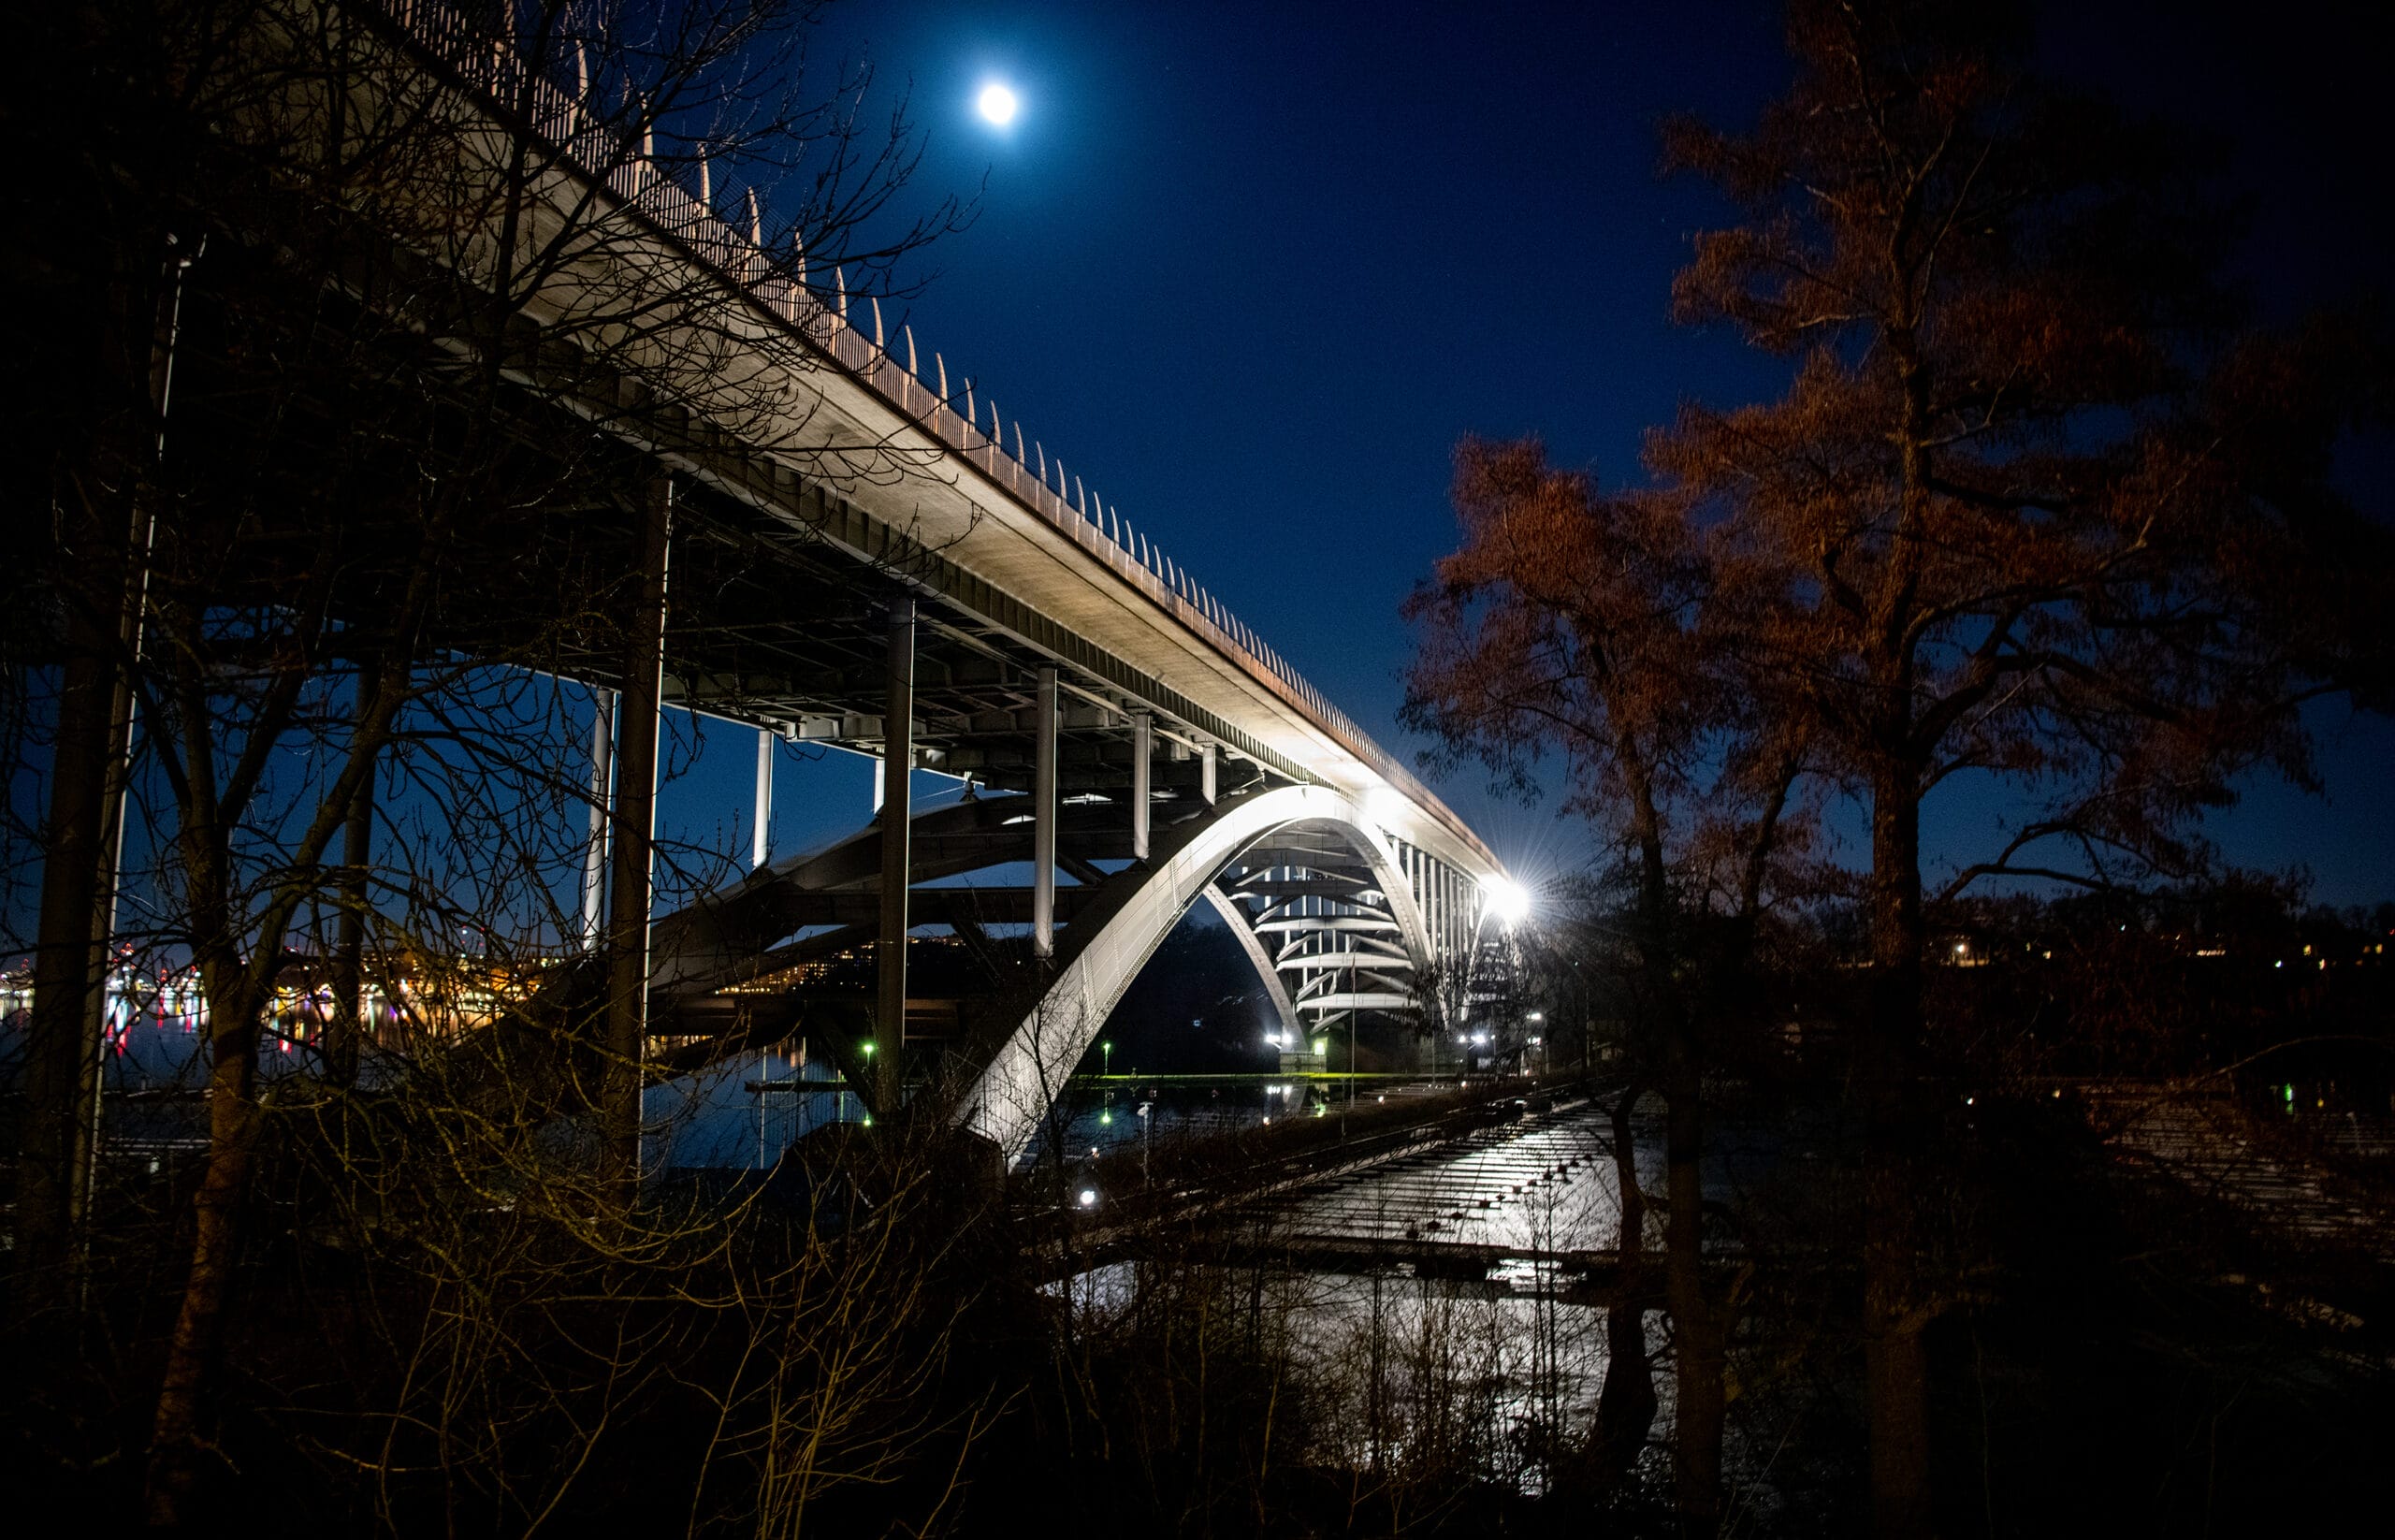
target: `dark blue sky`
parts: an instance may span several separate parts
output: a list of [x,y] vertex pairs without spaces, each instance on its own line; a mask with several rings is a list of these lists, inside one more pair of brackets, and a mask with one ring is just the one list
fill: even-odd
[[[1666,291],[1691,233],[1722,217],[1704,188],[1656,179],[1658,119],[1676,109],[1743,124],[1785,79],[1776,7],[1174,6],[986,1],[967,6],[860,2],[835,8],[821,51],[869,51],[888,92],[908,83],[929,146],[917,184],[925,195],[982,188],[978,223],[930,254],[935,278],[910,312],[928,373],[931,349],[1199,577],[1386,745],[1412,751],[1392,720],[1410,640],[1396,607],[1454,535],[1444,498],[1450,447],[1461,433],[1542,433],[1559,459],[1632,478],[1641,432],[1690,397],[1727,404],[1775,394],[1781,370],[1728,337],[1672,327]],[[2070,11],[2048,29],[2050,65],[2232,139],[2235,175],[2261,195],[2245,268],[2267,309],[2279,314],[2378,279],[2385,224],[2346,159],[2385,136],[2365,117],[2382,99],[2356,7],[2275,7],[2269,33],[2160,5]],[[2318,898],[2342,904],[2395,895],[2395,803],[2387,795],[2395,731],[2323,710],[2327,799],[2263,785],[2214,830],[2232,860],[2310,866]],[[1560,859],[1580,843],[1548,810],[1493,806],[1474,783],[1441,788],[1510,859]],[[1929,809],[1933,848],[1960,856],[1983,845],[1995,806],[1966,790]],[[974,117],[973,95],[993,78],[1021,93],[1023,114],[1002,134]]]

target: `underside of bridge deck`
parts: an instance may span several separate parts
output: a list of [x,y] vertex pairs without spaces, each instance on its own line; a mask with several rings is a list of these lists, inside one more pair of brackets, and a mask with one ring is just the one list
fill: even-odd
[[[644,1037],[673,1039],[690,1058],[800,1029],[846,1063],[868,1037],[882,1050],[878,1095],[887,1103],[907,1078],[1009,1141],[1022,1120],[989,1109],[1047,1096],[1171,924],[1201,901],[1233,923],[1298,1048],[1366,1014],[1429,1023],[1473,949],[1488,853],[1458,821],[1199,591],[1103,539],[893,361],[827,312],[791,324],[732,291],[742,325],[777,339],[761,370],[791,369],[812,401],[772,443],[692,409],[587,349],[535,303],[471,345],[388,299],[453,278],[385,238],[364,233],[330,268],[298,268],[269,241],[220,247],[186,304],[176,381],[181,496],[239,512],[243,569],[206,574],[212,603],[243,588],[262,613],[309,596],[360,666],[387,656],[539,672],[590,692],[600,757],[638,741],[668,706],[710,714],[775,736],[882,759],[892,804],[854,835],[762,869],[650,926],[647,852],[652,792],[598,765],[584,932],[559,940],[649,953],[633,970]],[[668,263],[703,263],[710,250],[634,198],[614,215]],[[378,619],[422,570],[435,531],[441,591],[411,636],[382,635]],[[958,777],[966,800],[922,814],[910,804],[908,768]],[[676,360],[655,376],[689,377],[702,401],[715,378]],[[662,636],[641,630],[662,593]]]

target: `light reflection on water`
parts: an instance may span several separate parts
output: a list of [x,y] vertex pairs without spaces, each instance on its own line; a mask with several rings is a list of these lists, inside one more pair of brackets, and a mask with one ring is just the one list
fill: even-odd
[[[1310,1395],[1318,1444],[1308,1458],[1347,1468],[1392,1467],[1430,1451],[1464,1451],[1485,1476],[1533,1495],[1545,1488],[1549,1454],[1586,1440],[1609,1366],[1605,1298],[1573,1267],[1571,1256],[1616,1248],[1621,1210],[1606,1109],[1586,1102],[1301,1188],[1244,1217],[1258,1240],[1377,1245],[1453,1246],[1458,1266],[1430,1277],[1404,1260],[1374,1272],[1328,1267],[1279,1270],[1256,1298]],[[1078,1327],[1102,1331],[1125,1323],[1148,1282],[1135,1263],[1089,1270],[1050,1289],[1074,1311]],[[1778,1141],[1749,1129],[1719,1128],[1703,1178],[1707,1199],[1728,1202],[1778,1159]],[[1646,1460],[1666,1461],[1675,1407],[1666,1313],[1651,1308],[1641,1317],[1658,1406]],[[1657,1192],[1665,1179],[1660,1104],[1649,1097],[1631,1125],[1640,1186]],[[1732,1432],[1731,1464],[1759,1482],[1766,1461]],[[1647,1210],[1644,1248],[1660,1267],[1664,1215],[1653,1205]]]

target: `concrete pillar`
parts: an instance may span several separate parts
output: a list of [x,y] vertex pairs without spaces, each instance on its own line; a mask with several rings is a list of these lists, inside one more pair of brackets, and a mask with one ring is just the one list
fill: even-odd
[[1420,853],[1417,868],[1417,889],[1420,894],[1420,906],[1432,961],[1434,965],[1440,960],[1438,920],[1432,878],[1434,869],[1427,853]]
[[880,902],[877,961],[878,988],[875,1029],[877,1057],[877,1111],[887,1119],[898,1114],[902,1095],[902,1053],[907,984],[906,941],[909,920],[911,782],[915,608],[911,597],[893,601],[889,613],[888,686],[882,762]]
[[1057,736],[1058,728],[1057,671],[1045,666],[1038,672],[1034,803],[1033,809],[1035,839],[1032,936],[1034,955],[1043,959],[1052,957],[1057,824]]
[[593,716],[589,796],[589,830],[582,884],[582,916],[583,946],[595,950],[602,941],[610,822],[609,812],[615,767],[615,718],[617,692],[599,686],[593,690]]
[[639,525],[639,594],[627,645],[617,789],[612,818],[612,881],[608,944],[611,956],[604,1125],[607,1158],[619,1202],[628,1209],[637,1195],[647,1012],[655,801],[662,715],[661,688],[673,509],[673,482],[660,477],[648,487]]
[[752,833],[752,867],[762,867],[766,864],[770,850],[770,825],[772,814],[775,734],[769,730],[759,731],[756,771],[754,827]]
[[1449,939],[1448,894],[1445,881],[1446,869],[1444,864],[1434,864],[1431,873],[1432,901],[1435,919],[1435,942],[1438,953],[1444,964]]
[[1203,748],[1201,757],[1201,793],[1204,801],[1210,806],[1216,804],[1218,792],[1218,746],[1209,741]]
[[1152,807],[1153,718],[1148,711],[1135,711],[1132,715],[1132,819],[1131,827],[1133,859],[1143,860],[1149,858]]

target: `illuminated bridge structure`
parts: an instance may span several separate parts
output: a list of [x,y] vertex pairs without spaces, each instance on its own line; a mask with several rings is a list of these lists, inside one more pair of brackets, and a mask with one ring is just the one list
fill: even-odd
[[[827,745],[881,760],[882,804],[872,823],[825,848],[774,861],[760,844],[748,878],[652,924],[647,1012],[653,1037],[723,1043],[802,1031],[884,1098],[937,1092],[952,1117],[1009,1151],[1019,1150],[1141,966],[1194,905],[1212,906],[1252,957],[1288,1035],[1317,1039],[1371,1012],[1433,1031],[1464,995],[1484,934],[1518,894],[1487,844],[1194,577],[946,363],[793,250],[769,251],[754,197],[711,187],[704,160],[679,168],[592,142],[571,80],[532,78],[506,43],[428,0],[382,0],[376,26],[467,104],[548,148],[557,204],[599,205],[606,252],[522,308],[529,332],[565,337],[592,293],[620,293],[627,249],[675,283],[714,284],[722,302],[680,345],[657,340],[640,378],[612,382],[588,361],[526,376],[635,452],[652,478],[630,503],[669,604],[654,678],[601,651],[561,668],[594,692],[595,787],[627,794],[611,760],[669,704],[757,728],[762,803],[776,739]],[[584,910],[593,937],[639,893],[611,893],[597,815]],[[955,777],[964,797],[916,806],[909,767]]]

